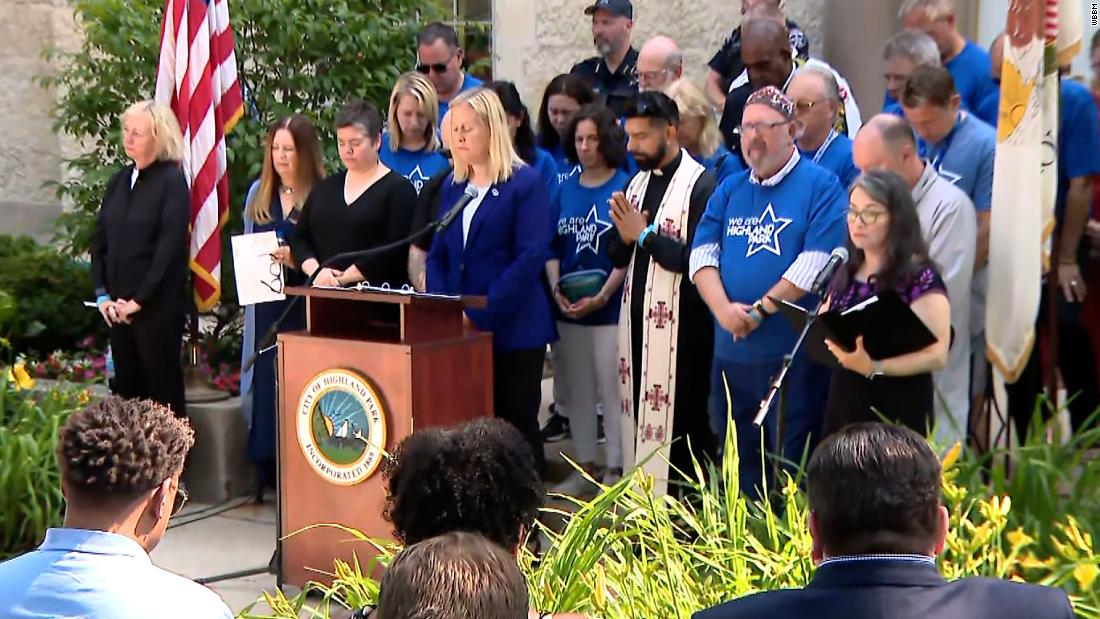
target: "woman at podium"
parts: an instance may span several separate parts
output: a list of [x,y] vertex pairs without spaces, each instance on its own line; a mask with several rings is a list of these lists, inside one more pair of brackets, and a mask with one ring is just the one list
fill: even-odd
[[290,239],[291,250],[307,277],[317,273],[313,284],[319,286],[346,286],[365,281],[375,286],[399,287],[407,283],[407,246],[330,265],[323,264],[337,254],[370,249],[399,241],[408,235],[416,192],[408,180],[379,162],[382,122],[381,115],[372,104],[357,100],[347,104],[336,114],[335,123],[340,158],[346,169],[327,178],[314,188],[305,202],[299,223]]
[[[285,286],[302,285],[305,281],[286,242],[293,232],[301,215],[301,208],[311,191],[325,177],[318,138],[312,122],[303,115],[293,115],[279,120],[270,127],[267,135],[260,178],[253,183],[247,195],[243,220],[245,233],[275,232],[281,244],[273,258],[282,268]],[[264,488],[275,485],[276,434],[275,429],[277,409],[275,389],[275,348],[258,355],[252,368],[241,371],[241,391],[242,405],[250,414],[251,423],[247,445],[247,457],[256,468],[256,496],[262,500]],[[290,299],[279,302],[271,302],[248,306],[245,311],[245,328],[241,360],[249,359],[254,354],[257,334],[262,337],[283,312]],[[304,305],[299,304],[294,312],[286,317],[280,327],[281,332],[304,330],[306,325]]]
[[934,392],[932,374],[946,365],[950,340],[950,309],[945,285],[929,254],[910,189],[902,179],[891,172],[872,169],[858,178],[850,191],[850,206],[847,216],[849,236],[848,247],[851,258],[831,289],[826,310],[842,311],[852,308],[887,290],[896,292],[936,338],[936,342],[916,352],[884,359],[872,359],[865,350],[862,337],[857,339],[855,349],[850,351],[833,342],[825,342],[842,367],[834,371],[831,379],[823,432],[827,436],[851,423],[886,419],[903,424],[925,434],[933,425]]
[[549,299],[540,277],[549,252],[552,214],[546,185],[538,172],[520,159],[512,146],[505,112],[497,95],[486,88],[461,94],[451,105],[451,147],[455,172],[443,184],[440,196],[441,213],[449,211],[461,199],[469,200],[460,215],[444,230],[434,236],[427,263],[427,289],[433,293],[487,296],[487,308],[466,310],[469,319],[477,329],[493,333],[493,363],[494,413],[517,427],[531,445],[541,471],[544,464],[541,434],[537,419],[541,398],[541,381],[546,345],[557,338]]

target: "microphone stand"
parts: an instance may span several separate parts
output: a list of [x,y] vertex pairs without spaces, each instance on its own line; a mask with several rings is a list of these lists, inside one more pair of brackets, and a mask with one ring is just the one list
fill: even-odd
[[[791,351],[784,356],[780,370],[773,379],[767,395],[761,403],[753,422],[754,426],[758,428],[762,426],[775,397],[781,390],[785,390],[785,380],[794,358],[800,349],[812,326],[816,320],[824,303],[824,297],[819,296],[814,308],[807,313],[807,320]],[[779,415],[782,422],[782,407],[780,406]],[[782,405],[784,399],[780,398],[780,404]]]

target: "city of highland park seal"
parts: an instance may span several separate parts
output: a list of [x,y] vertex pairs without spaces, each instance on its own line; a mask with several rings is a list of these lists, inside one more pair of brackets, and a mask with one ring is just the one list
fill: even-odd
[[348,486],[358,484],[371,476],[380,465],[386,442],[387,419],[381,398],[365,378],[349,370],[332,369],[318,373],[303,389],[296,411],[296,426],[298,441],[303,454],[317,473],[331,483]]

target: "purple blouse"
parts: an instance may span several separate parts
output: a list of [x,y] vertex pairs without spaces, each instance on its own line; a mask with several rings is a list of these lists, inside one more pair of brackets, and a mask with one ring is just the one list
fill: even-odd
[[[936,268],[930,264],[926,264],[913,276],[903,277],[895,290],[903,301],[910,305],[919,298],[930,293],[939,293],[947,296],[946,287]],[[830,310],[843,311],[859,304],[877,294],[880,290],[873,275],[868,281],[864,282],[853,279],[842,289],[834,289],[830,295],[832,299]]]

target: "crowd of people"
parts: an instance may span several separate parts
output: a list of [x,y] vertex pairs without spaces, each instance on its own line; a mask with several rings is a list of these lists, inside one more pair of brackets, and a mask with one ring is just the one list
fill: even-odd
[[[262,171],[245,199],[245,232],[275,231],[282,244],[274,256],[287,284],[405,286],[433,293],[487,296],[487,307],[465,311],[470,326],[493,334],[493,413],[517,426],[542,466],[544,444],[571,437],[575,456],[589,476],[612,481],[639,463],[660,480],[695,457],[715,457],[732,429],[741,448],[743,490],[752,492],[766,481],[773,462],[795,461],[848,422],[884,417],[949,442],[968,439],[974,414],[989,388],[984,331],[1002,36],[988,53],[959,33],[951,0],[907,0],[882,55],[886,88],[880,113],[864,117],[844,77],[811,50],[804,32],[782,15],[776,0],[744,0],[742,22],[711,61],[704,89],[684,78],[684,56],[674,40],[660,35],[634,50],[631,0],[598,0],[586,8],[597,53],[549,81],[534,116],[511,81],[482,82],[465,71],[458,36],[447,24],[431,23],[417,37],[417,68],[397,78],[385,111],[366,101],[349,101],[336,113],[334,126],[341,168],[326,175],[317,133],[306,114],[277,119],[267,134]],[[125,150],[133,162],[109,182],[91,250],[100,311],[110,326],[120,395],[153,398],[184,414],[178,348],[185,265],[172,258],[186,237],[186,184],[172,162],[179,159],[179,131],[164,107],[140,102],[123,113]],[[1081,316],[1088,263],[1100,237],[1100,223],[1090,217],[1094,176],[1100,173],[1100,141],[1096,104],[1087,86],[1063,76],[1056,242],[1058,279],[1057,320],[1058,361],[1075,429],[1098,407],[1096,357]],[[899,294],[937,339],[925,349],[895,358],[871,358],[864,347],[828,343],[838,368],[830,369],[803,352],[795,356],[784,393],[759,427],[752,423],[798,333],[778,312],[784,303],[846,310],[888,289]],[[261,488],[274,484],[275,353],[256,349],[256,334],[267,332],[286,307],[278,302],[248,307],[243,355],[258,361],[242,375],[242,401],[252,420],[248,449]],[[1010,387],[1010,413],[1022,437],[1043,386],[1038,345],[1020,380]],[[814,281],[838,246],[853,257],[831,287],[815,290]],[[554,371],[553,415],[540,427],[541,382],[548,348]],[[350,261],[331,261],[343,253],[393,244],[413,235],[412,244]],[[427,227],[462,199],[466,205],[452,224],[435,234]],[[555,489],[572,494],[595,490],[579,472]],[[300,330],[305,318],[299,306],[280,327]]]

